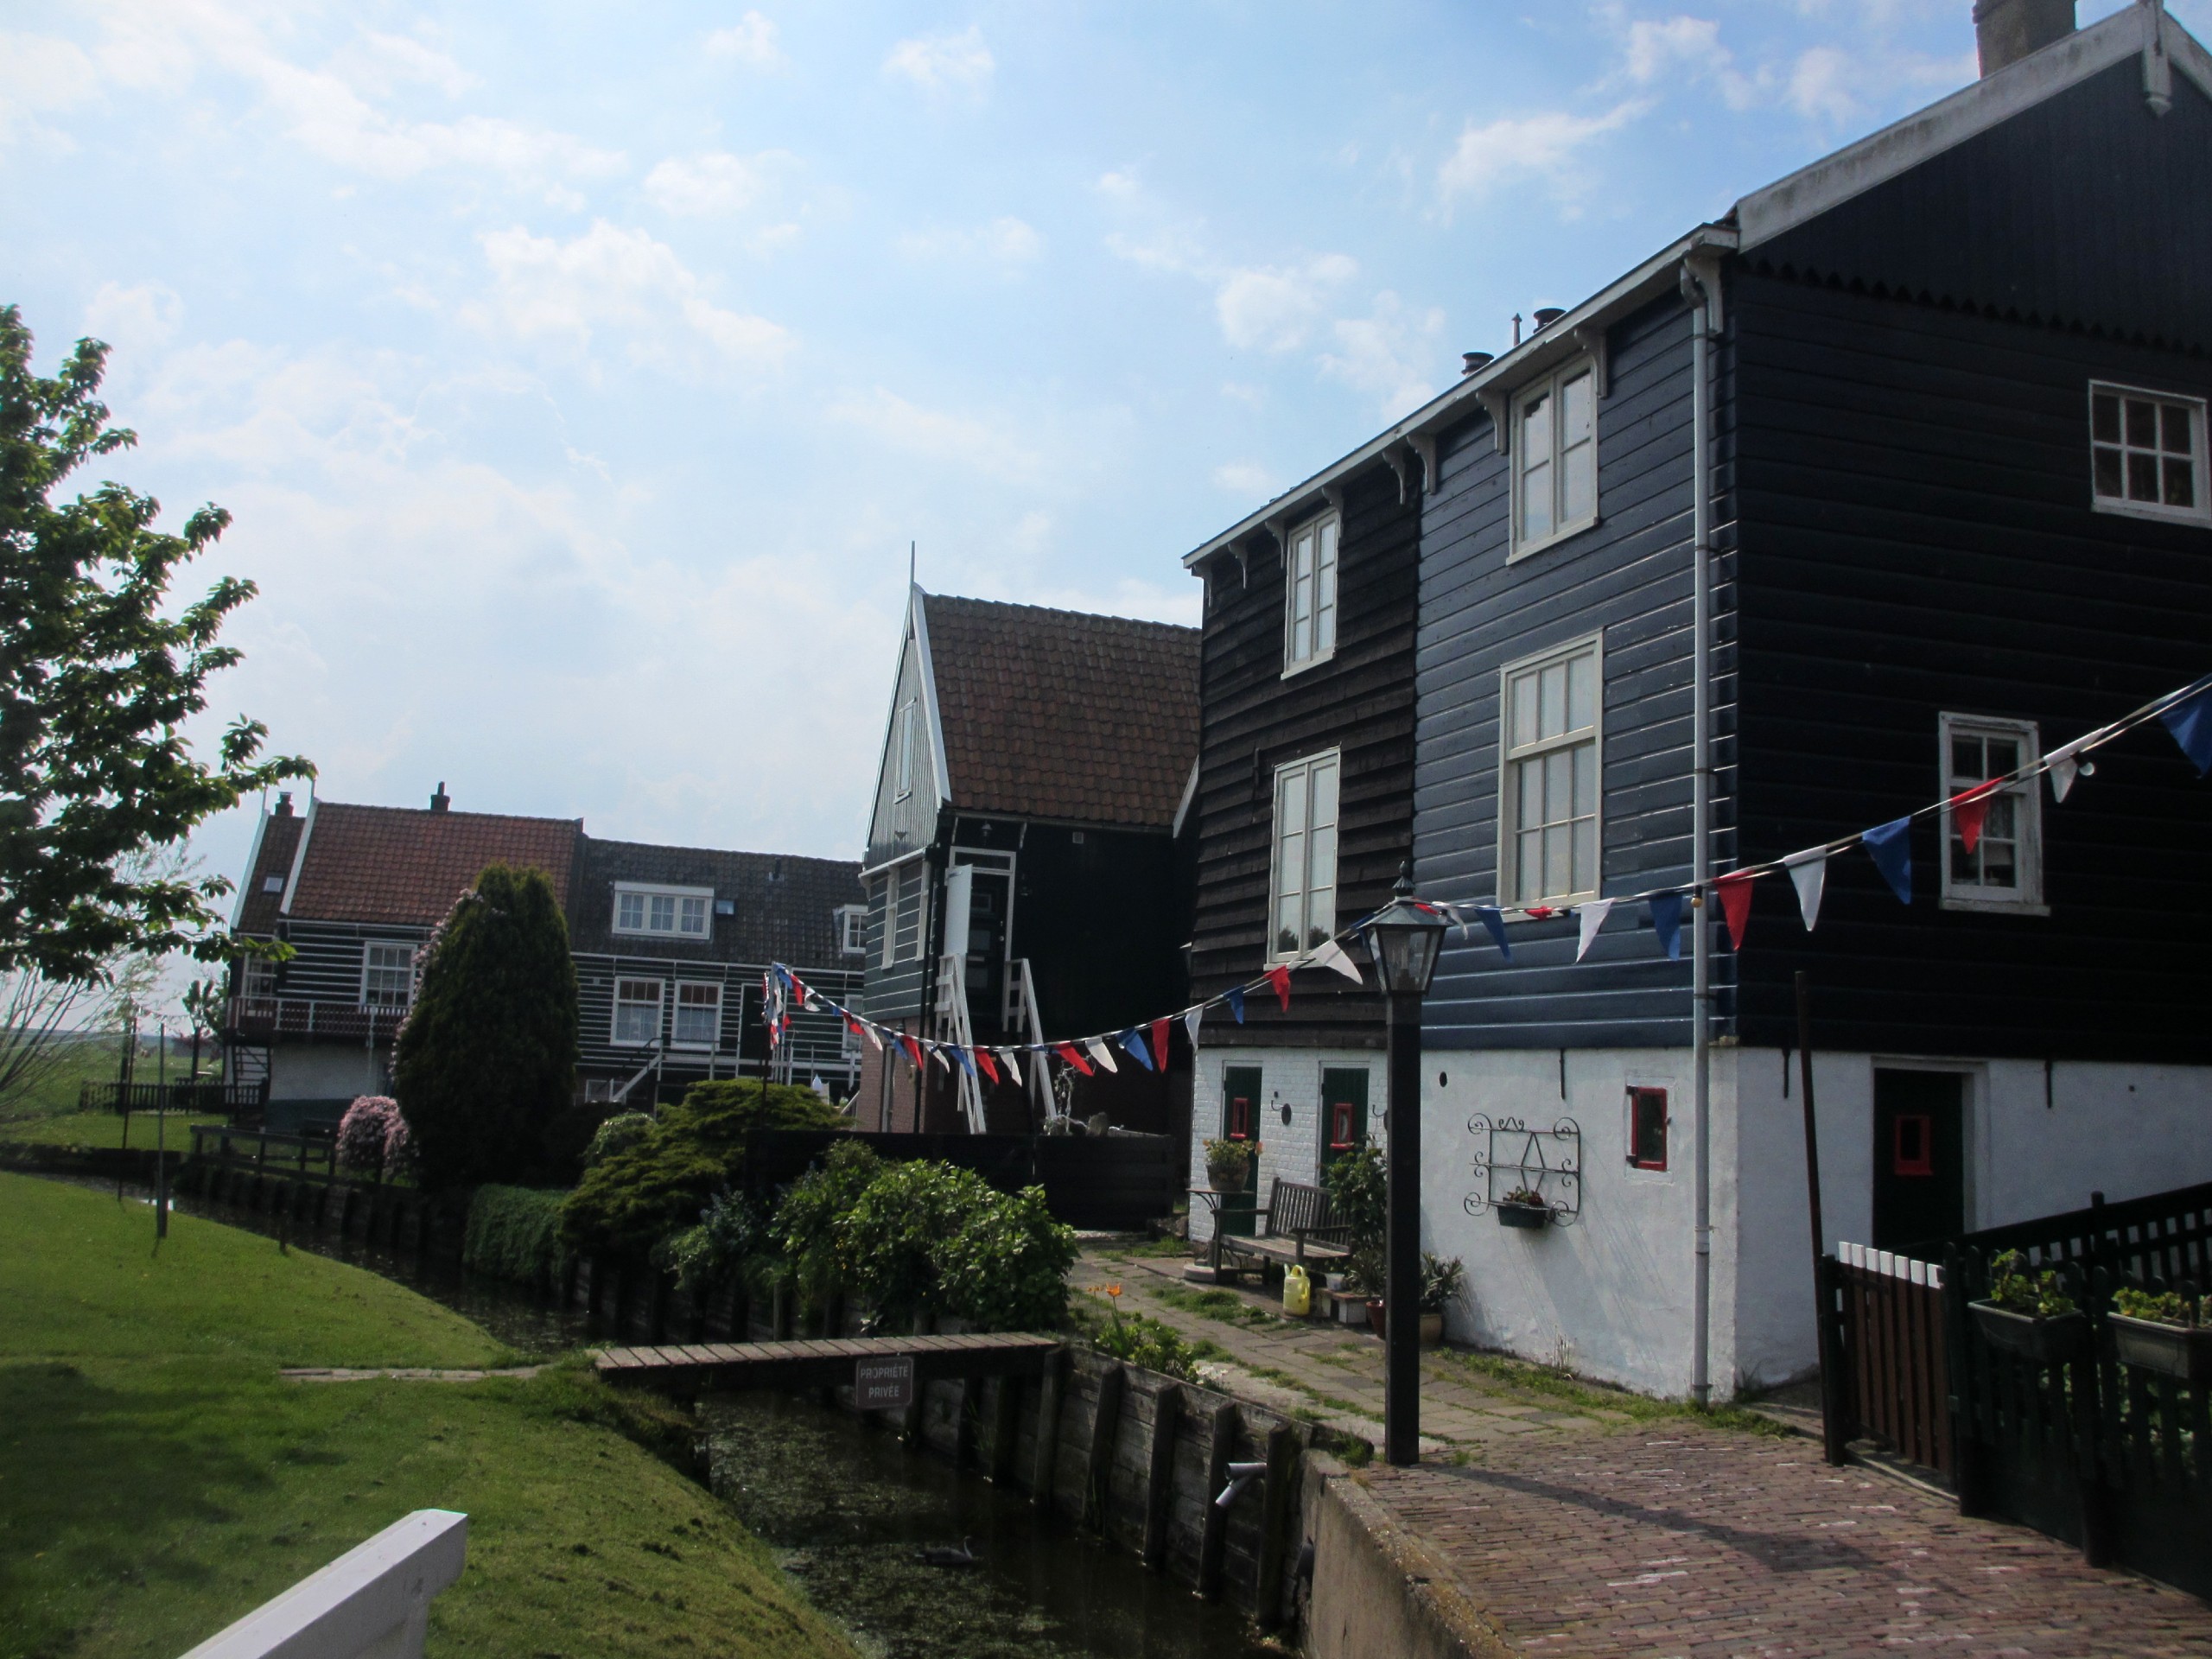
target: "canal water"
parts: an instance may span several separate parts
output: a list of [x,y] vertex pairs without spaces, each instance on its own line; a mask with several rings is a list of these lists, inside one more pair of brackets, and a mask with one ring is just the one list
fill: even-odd
[[[1258,1659],[1283,1650],[1261,1643],[1241,1613],[1201,1601],[1184,1586],[1144,1570],[1136,1559],[1035,1510],[1027,1500],[810,1399],[760,1393],[709,1397],[700,1404],[715,1491],[872,1659]],[[454,1309],[527,1358],[547,1358],[588,1339],[582,1318],[518,1287],[400,1250],[293,1236],[289,1244],[379,1273]],[[270,1218],[179,1196],[176,1209],[274,1237],[278,1229]],[[918,1553],[967,1543],[977,1564],[966,1568],[927,1565]]]

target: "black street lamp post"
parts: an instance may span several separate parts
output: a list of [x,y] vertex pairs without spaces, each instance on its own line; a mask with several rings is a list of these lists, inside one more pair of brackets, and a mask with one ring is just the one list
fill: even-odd
[[1403,865],[1390,902],[1361,927],[1389,1006],[1386,1092],[1387,1221],[1384,1458],[1389,1465],[1408,1465],[1418,1463],[1421,1269],[1420,1239],[1421,1004],[1433,973],[1446,924],[1437,913],[1414,901],[1410,860]]

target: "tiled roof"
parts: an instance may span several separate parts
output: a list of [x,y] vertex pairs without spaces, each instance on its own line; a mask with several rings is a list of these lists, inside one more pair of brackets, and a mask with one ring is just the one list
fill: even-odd
[[[866,902],[856,862],[794,856],[640,844],[585,837],[570,915],[571,948],[577,952],[760,963],[776,961],[803,970],[859,966],[861,957],[842,956],[835,918],[838,907]],[[712,938],[704,945],[612,933],[614,887],[620,881],[711,888],[717,900],[731,901],[733,914],[712,916]]]
[[[283,884],[289,876],[303,819],[290,809],[287,795],[282,810],[264,816],[252,868],[247,872],[236,911],[236,931],[251,935],[273,936],[279,918]],[[273,892],[269,885],[272,879],[276,885]]]
[[286,913],[292,918],[357,922],[435,925],[486,866],[501,862],[544,870],[566,907],[581,821],[357,805],[319,800],[314,805],[299,879]]
[[1165,829],[1175,817],[1198,744],[1199,629],[1031,607],[931,595],[924,601],[952,804],[958,809]]

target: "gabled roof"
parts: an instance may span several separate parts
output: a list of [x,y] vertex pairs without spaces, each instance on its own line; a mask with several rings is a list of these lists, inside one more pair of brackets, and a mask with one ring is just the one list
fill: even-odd
[[281,909],[287,918],[434,926],[490,863],[505,863],[544,870],[566,908],[582,821],[358,805],[318,800],[311,804]]
[[[582,952],[763,963],[779,961],[800,969],[842,967],[858,961],[842,955],[836,913],[841,906],[866,903],[857,862],[786,855],[632,843],[585,836],[569,917],[572,950]],[[613,891],[618,881],[711,888],[717,902],[729,901],[732,913],[712,915],[710,939],[704,945],[613,935]]]
[[1173,821],[1198,742],[1199,629],[1012,604],[922,594],[950,803],[959,810],[1166,830]]
[[296,855],[303,819],[292,810],[290,794],[284,793],[275,811],[264,811],[258,824],[245,875],[234,906],[232,927],[235,931],[257,936],[273,936],[280,918],[283,895]]

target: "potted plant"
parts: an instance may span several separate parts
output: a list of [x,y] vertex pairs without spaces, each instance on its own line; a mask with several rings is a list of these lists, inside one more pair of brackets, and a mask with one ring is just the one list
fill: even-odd
[[1551,1218],[1550,1208],[1538,1191],[1524,1185],[1514,1188],[1495,1202],[1494,1207],[1501,1226],[1533,1230],[1545,1227]]
[[2088,1336],[2088,1320],[2062,1284],[2056,1270],[2047,1269],[2032,1275],[2026,1272],[2020,1251],[2005,1251],[1993,1260],[1989,1297],[1970,1304],[1970,1310],[1985,1341],[2040,1367],[2063,1363],[2083,1351]]
[[1433,1253],[1424,1252],[1422,1257],[1421,1288],[1420,1304],[1420,1340],[1424,1346],[1434,1346],[1442,1341],[1444,1325],[1444,1308],[1459,1296],[1464,1286],[1465,1268],[1460,1259],[1441,1260]]
[[1205,1143],[1205,1157],[1208,1179],[1215,1191],[1226,1194],[1243,1193],[1259,1153],[1260,1142],[1236,1139],[1208,1139]]
[[2113,1310],[2108,1319],[2120,1362],[2198,1384],[2212,1382],[2212,1330],[2204,1324],[2206,1315],[2212,1313],[2212,1298],[2191,1299],[2175,1292],[2152,1293],[2125,1287],[2113,1294]]

